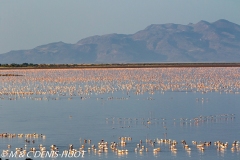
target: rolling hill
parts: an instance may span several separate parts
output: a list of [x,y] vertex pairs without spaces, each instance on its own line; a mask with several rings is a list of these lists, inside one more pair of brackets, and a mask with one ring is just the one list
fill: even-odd
[[110,34],[99,36],[98,35],[82,39],[74,44],[69,44],[62,42],[57,42],[39,46],[29,50],[23,50],[11,51],[0,55],[0,63],[3,64],[17,63],[19,64],[24,63],[49,64],[84,63],[121,63],[152,62],[240,62],[240,25],[222,19],[212,23],[201,21],[195,24],[191,23],[187,25],[175,24],[171,23],[167,24],[153,24],[140,31],[133,34]]

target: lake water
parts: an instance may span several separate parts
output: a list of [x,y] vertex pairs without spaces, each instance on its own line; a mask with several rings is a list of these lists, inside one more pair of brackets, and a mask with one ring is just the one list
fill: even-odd
[[[195,159],[240,159],[238,141],[240,140],[239,105],[240,68],[154,68],[152,69],[81,69],[49,70],[1,70],[0,74],[17,74],[23,76],[0,76],[0,133],[17,134],[13,137],[0,137],[0,147],[1,151],[15,152],[16,148],[21,148],[28,152],[32,148],[36,148],[37,156],[31,155],[32,159],[65,159],[70,157],[61,157],[64,150],[69,150],[70,143],[77,150],[84,145],[84,154],[79,157],[72,157],[71,159]],[[40,157],[39,147],[40,143],[50,152],[50,146],[54,144],[58,149],[58,157]],[[98,142],[108,142],[108,150],[98,149]],[[192,143],[193,140],[202,145],[206,142],[212,142],[209,146],[203,145],[204,150]],[[24,159],[28,157],[6,157],[2,154],[2,159]],[[229,143],[224,147],[213,144],[219,140],[224,144]],[[110,147],[111,142],[117,143],[114,151]],[[169,141],[177,141],[176,145],[170,149],[173,144],[169,144]],[[183,147],[182,140],[185,140],[188,147]],[[236,146],[232,146],[233,141],[236,141]],[[160,151],[152,152],[159,147]],[[92,145],[95,145],[96,150],[92,149]],[[34,137],[33,133],[40,135]],[[17,133],[24,135],[18,137]],[[30,133],[33,136],[25,136]],[[121,141],[127,143],[121,145]]]

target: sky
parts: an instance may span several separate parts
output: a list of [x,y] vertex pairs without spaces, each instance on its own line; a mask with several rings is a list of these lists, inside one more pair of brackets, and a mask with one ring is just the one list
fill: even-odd
[[82,39],[90,36],[114,33],[123,34],[133,34],[138,31],[142,30],[151,24],[158,24],[173,23],[186,25],[190,23],[196,23],[202,20],[210,22],[214,22],[220,19],[224,19],[240,25],[240,0],[0,0],[0,54],[8,52],[12,50],[20,50],[31,49],[41,45],[60,41],[73,44]]

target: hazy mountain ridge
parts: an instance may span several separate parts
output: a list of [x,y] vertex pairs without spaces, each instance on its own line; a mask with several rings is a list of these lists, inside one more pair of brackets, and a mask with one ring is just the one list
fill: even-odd
[[115,63],[138,62],[240,62],[240,26],[226,20],[219,20],[212,23],[201,21],[195,24],[182,25],[169,23],[170,24],[153,24],[145,28],[145,29],[129,35],[123,34],[110,34],[99,36],[92,36],[81,40],[74,44],[68,44],[63,42],[59,42],[42,45],[30,50],[11,51],[0,55],[0,63],[57,63]]

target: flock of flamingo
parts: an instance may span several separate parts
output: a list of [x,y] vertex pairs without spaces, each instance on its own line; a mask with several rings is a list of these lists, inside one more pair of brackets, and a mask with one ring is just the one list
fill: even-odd
[[[139,139],[139,143],[135,144],[135,147],[131,146],[131,150],[127,149],[128,144],[133,145],[131,141],[132,141],[132,137],[119,137],[116,142],[108,142],[103,139],[100,140],[95,146],[90,139],[86,139],[82,140],[80,137],[80,145],[77,147],[75,147],[70,143],[67,148],[61,152],[64,154],[69,154],[73,155],[77,152],[84,154],[83,152],[87,152],[87,154],[93,153],[94,154],[99,154],[108,153],[110,149],[114,153],[118,155],[125,155],[131,152],[142,154],[145,152],[152,152],[157,155],[160,152],[165,152],[169,151],[175,153],[179,150],[184,150],[189,153],[194,150],[203,152],[209,148],[214,149],[214,148],[218,151],[224,152],[230,149],[233,152],[237,151],[238,153],[240,150],[240,142],[236,140],[231,143],[218,141],[213,142],[209,141],[191,141],[191,143],[188,143],[184,140],[178,141],[171,139],[161,139],[157,138],[152,140],[153,139],[146,139],[146,141],[140,140]],[[11,145],[7,145],[5,150],[3,150],[2,155],[4,154],[6,157],[10,155],[12,150],[15,152],[16,156],[21,154],[26,157],[28,152],[33,152],[31,153],[40,152],[44,157],[47,150],[49,152],[53,151],[56,153],[61,153],[59,148],[57,145],[53,144],[48,147],[41,144],[35,144],[36,147],[28,147],[30,146],[26,139],[24,147],[14,149]],[[25,134],[25,139],[26,138],[36,139],[36,135],[42,137],[42,134],[38,134],[34,133],[35,134]],[[9,138],[15,138],[11,136],[13,134],[7,133],[1,133],[2,137]],[[20,134],[15,134],[16,138],[20,138],[24,137],[24,135]],[[53,156],[55,155],[50,155]]]
[[[78,97],[82,100],[89,98],[94,95],[108,94],[112,94],[116,92],[122,92],[127,95],[132,92],[137,95],[146,93],[153,94],[158,93],[163,93],[167,91],[178,92],[199,92],[203,93],[212,92],[239,94],[240,82],[240,68],[220,68],[167,68],[125,69],[51,69],[7,70],[0,70],[0,75],[23,75],[21,76],[0,76],[0,100],[15,100],[28,98],[34,100],[58,100],[64,97],[69,100],[73,98]],[[152,151],[155,154],[162,151],[161,145],[167,145],[169,150],[173,152],[177,152],[179,146],[177,140],[165,139],[155,139],[153,140],[147,139],[145,144],[141,139],[133,151],[126,148],[132,137],[120,137],[118,142],[109,142],[102,140],[96,145],[91,144],[91,140],[84,140],[83,144],[78,149],[69,144],[69,149],[64,151],[73,152],[86,150],[90,152],[101,154],[110,150],[119,155],[128,154],[128,152],[135,152],[140,153]],[[25,143],[25,148],[16,148],[16,151],[39,151],[54,150],[59,150],[55,144],[48,147],[39,144],[39,148],[31,148],[27,150],[29,140],[41,137],[45,138],[44,134],[19,134],[1,133],[0,138],[26,138]],[[223,120],[234,120],[234,114],[224,114],[218,115],[202,116],[190,118],[181,118],[176,121],[183,125],[191,123],[195,125],[207,122]],[[123,119],[117,118],[106,118],[106,123],[130,123],[138,121],[145,125],[157,123],[165,123],[166,119],[154,119],[150,118],[144,119],[135,119],[127,118]],[[181,145],[187,152],[191,152],[194,145],[198,150],[203,151],[213,144],[210,142],[200,142],[192,141],[192,144],[187,144],[185,140],[181,140]],[[233,151],[240,151],[239,141],[234,141],[231,145],[225,142],[218,141],[213,143],[217,150],[223,151],[229,148]],[[128,97],[116,98],[111,96],[106,99],[111,100],[115,99],[122,100],[128,100]],[[6,153],[10,152],[11,146],[8,145],[6,150],[2,151]],[[207,101],[207,99],[196,99],[196,101]],[[155,100],[150,97],[146,100]]]
[[[96,95],[121,91],[127,94],[130,93],[141,94],[146,93],[153,94],[156,92],[164,93],[165,91],[188,92],[200,92],[205,93],[210,92],[231,93],[238,94],[240,86],[240,69],[232,67],[233,68],[163,68],[131,69],[53,69],[12,70],[0,70],[0,75],[8,74],[11,75],[23,75],[21,76],[0,76],[0,99],[15,100],[21,98],[29,98],[35,100],[50,100],[52,99],[57,100],[66,96],[70,100],[74,97],[79,97],[83,99],[87,98],[94,94]],[[109,101],[114,97],[108,97]]]
[[167,123],[172,123],[175,127],[176,125],[185,126],[198,126],[200,125],[213,123],[224,122],[228,123],[235,120],[235,114],[222,114],[220,115],[209,115],[207,116],[201,115],[197,117],[187,118],[181,118],[169,119],[171,120],[164,118],[155,118],[151,117],[145,118],[140,117],[138,118],[124,118],[112,117],[106,118],[106,124],[113,128],[111,129],[124,128],[130,128],[134,126],[141,125],[142,125],[148,128],[151,126],[159,127],[159,125],[166,126]]

